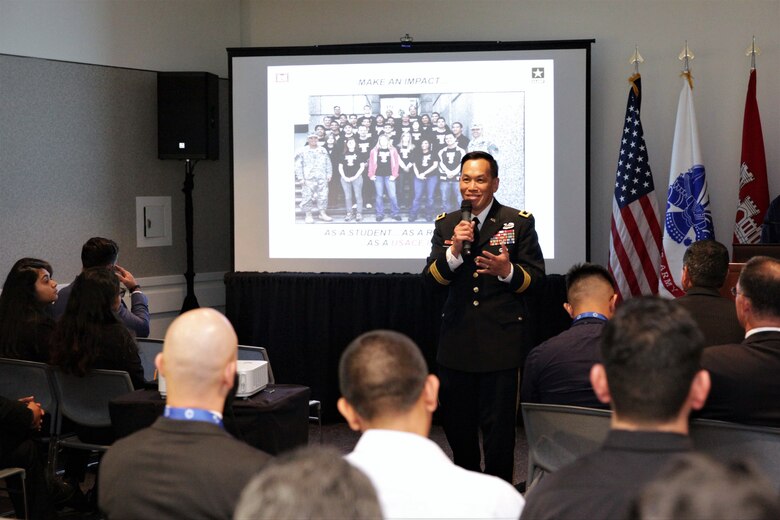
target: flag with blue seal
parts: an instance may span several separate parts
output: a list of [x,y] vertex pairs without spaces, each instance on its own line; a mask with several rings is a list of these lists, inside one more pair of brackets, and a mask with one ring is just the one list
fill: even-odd
[[692,95],[692,80],[689,72],[683,72],[684,82],[679,98],[670,168],[669,186],[664,224],[663,244],[659,277],[659,295],[676,298],[684,294],[681,283],[682,259],[687,248],[695,241],[714,238],[714,231],[704,165],[700,150],[697,125]]

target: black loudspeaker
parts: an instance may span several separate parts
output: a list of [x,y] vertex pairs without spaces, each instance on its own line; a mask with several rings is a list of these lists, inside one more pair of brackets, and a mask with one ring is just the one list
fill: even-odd
[[219,113],[218,76],[204,72],[158,72],[157,82],[158,104],[158,159],[208,159],[215,160],[219,158]]

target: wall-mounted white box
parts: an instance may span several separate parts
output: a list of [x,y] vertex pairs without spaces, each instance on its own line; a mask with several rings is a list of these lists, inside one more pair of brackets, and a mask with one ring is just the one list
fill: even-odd
[[171,200],[171,196],[162,196],[160,197],[136,197],[136,213],[137,247],[145,247],[172,246]]

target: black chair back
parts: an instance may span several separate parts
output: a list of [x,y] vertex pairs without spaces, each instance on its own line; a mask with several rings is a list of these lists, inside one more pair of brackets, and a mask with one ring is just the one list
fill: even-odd
[[58,412],[58,404],[52,384],[48,366],[44,363],[14,359],[0,358],[0,395],[10,399],[17,399],[29,396],[34,396],[36,402],[40,403],[45,412],[50,415],[48,422],[50,435],[56,435],[58,426],[56,420]]

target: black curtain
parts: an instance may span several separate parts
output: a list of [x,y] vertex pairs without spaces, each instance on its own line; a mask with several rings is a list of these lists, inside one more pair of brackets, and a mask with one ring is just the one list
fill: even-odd
[[[226,315],[235,327],[240,344],[267,347],[276,382],[302,384],[312,388],[312,398],[322,401],[324,418],[329,419],[336,417],[335,403],[339,396],[337,372],[339,357],[350,341],[363,332],[379,328],[396,330],[409,336],[419,345],[430,367],[434,369],[441,313],[446,291],[431,291],[424,285],[420,274],[352,274],[272,273],[243,272],[226,274]],[[562,275],[549,275],[532,299],[532,334],[537,344],[567,328],[571,321],[562,308],[565,297],[565,284]]]

